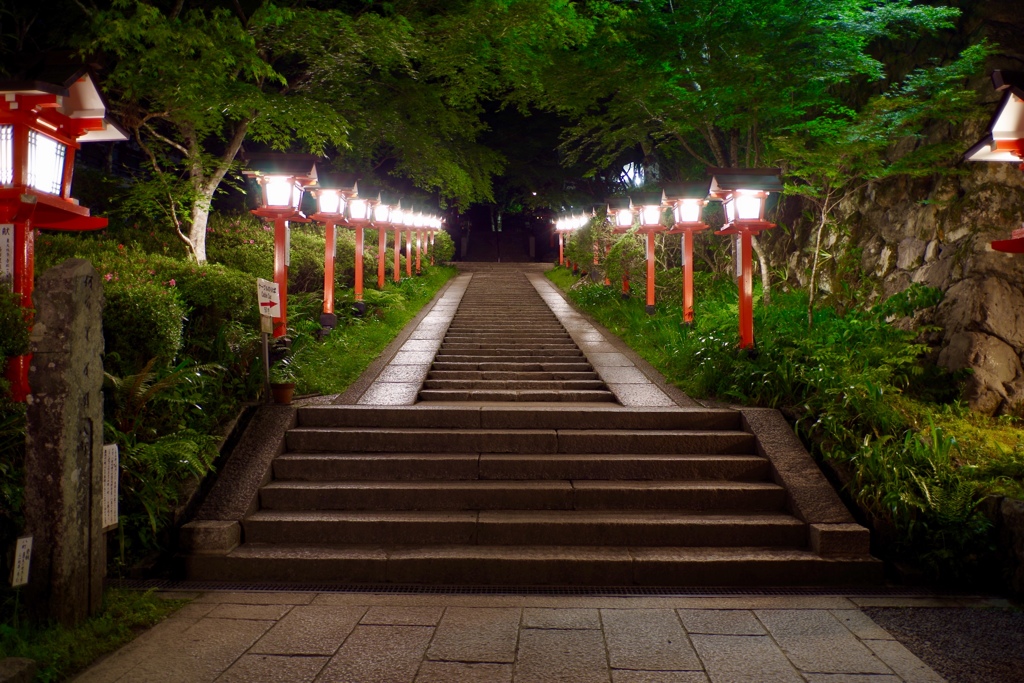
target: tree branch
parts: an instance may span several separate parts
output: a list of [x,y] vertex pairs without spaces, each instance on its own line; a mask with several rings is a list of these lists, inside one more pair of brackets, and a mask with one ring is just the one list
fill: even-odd
[[697,160],[706,166],[714,166],[714,164],[703,155],[697,153],[679,132],[673,131],[673,134],[676,139],[687,152]]
[[141,125],[146,128],[149,133],[159,140],[183,153],[183,154],[188,155],[188,150],[182,145],[174,141],[159,133],[149,125],[149,123],[144,120]]

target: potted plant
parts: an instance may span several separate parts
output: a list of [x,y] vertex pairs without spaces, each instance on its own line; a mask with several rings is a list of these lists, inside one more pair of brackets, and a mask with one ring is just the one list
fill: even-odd
[[295,390],[295,368],[293,364],[294,356],[286,356],[271,364],[270,373],[271,392],[275,403],[280,404],[290,404]]

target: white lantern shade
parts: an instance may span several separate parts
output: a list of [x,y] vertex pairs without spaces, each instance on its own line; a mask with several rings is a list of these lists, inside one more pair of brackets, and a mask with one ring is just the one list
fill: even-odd
[[404,218],[404,212],[399,206],[395,206],[390,213],[390,222],[394,225],[402,225]]
[[415,227],[417,214],[410,210],[406,210],[408,211],[403,212],[402,221],[404,227],[409,228]]
[[633,222],[633,214],[632,209],[624,208],[622,209],[618,209],[615,214],[616,220],[616,225],[621,228],[628,228],[632,226]]
[[702,210],[704,202],[699,199],[682,199],[675,202],[673,209],[674,219],[675,223],[697,223],[701,221]]
[[729,198],[725,200],[725,206],[728,222],[741,221],[758,221],[763,219],[763,209],[766,197],[768,193],[755,190],[745,190],[741,189],[733,192]]
[[50,137],[30,129],[28,141],[28,185],[42,192],[59,195],[61,193],[64,170],[64,164],[66,152],[66,145]]
[[661,217],[662,211],[660,206],[654,205],[643,205],[640,212],[640,217],[642,225],[648,228],[657,227],[661,225]]
[[13,162],[13,125],[0,125],[0,186],[7,186],[13,184],[14,171]]
[[345,201],[340,191],[336,190],[319,190],[317,194],[318,210],[320,214],[339,216],[344,213],[345,205]]
[[390,222],[391,206],[382,202],[374,206],[374,222],[381,224],[385,224]]
[[372,209],[367,199],[357,198],[351,198],[348,203],[348,217],[350,221],[357,222],[364,222],[370,219],[372,215]]
[[282,209],[292,208],[297,211],[302,195],[302,188],[292,176],[267,175],[263,184],[265,205],[267,208]]

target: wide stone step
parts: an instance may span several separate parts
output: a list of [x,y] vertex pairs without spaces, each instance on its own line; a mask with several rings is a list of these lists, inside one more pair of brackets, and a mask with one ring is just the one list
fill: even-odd
[[501,346],[446,348],[442,346],[435,358],[440,361],[457,361],[478,358],[483,360],[508,358],[513,359],[522,359],[542,358],[546,360],[558,361],[565,357],[583,357],[583,353],[576,346],[526,346],[512,347],[506,344]]
[[677,512],[510,511],[498,510],[478,512],[338,512],[262,511],[248,517],[244,522],[245,538],[252,543],[305,543],[319,545],[357,544],[410,545],[464,544],[493,545],[718,546],[755,545],[799,548],[807,545],[806,528],[800,521],[786,514],[736,515],[685,514]]
[[327,546],[260,544],[244,544],[226,555],[194,555],[186,558],[186,569],[192,580],[233,582],[244,581],[345,584],[354,583],[519,586],[565,585],[580,586],[684,586],[851,585],[876,584],[882,580],[882,562],[870,557],[821,557],[808,550],[749,546],[733,548],[685,547],[523,546],[448,545],[429,546]]
[[419,392],[418,397],[420,401],[468,402],[553,403],[617,403],[616,397],[608,390],[559,390],[555,389],[541,390],[468,389],[462,390],[425,389]]
[[273,463],[273,473],[276,480],[319,481],[371,481],[458,480],[482,479],[489,480],[573,479],[622,480],[704,480],[763,481],[770,476],[770,467],[767,459],[752,455],[548,454],[542,455],[381,453],[370,454],[288,453],[277,457]]
[[433,365],[451,363],[561,363],[574,361],[584,364],[589,368],[589,364],[580,351],[566,352],[565,353],[541,351],[532,354],[528,351],[512,351],[508,353],[496,353],[490,352],[478,355],[438,353],[435,357]]
[[593,369],[584,357],[576,359],[565,358],[557,362],[540,361],[537,357],[527,362],[517,362],[480,360],[466,361],[434,360],[431,369],[445,371],[479,371],[530,372],[539,371],[554,372],[577,371],[588,371]]
[[330,428],[302,427],[289,430],[286,437],[288,451],[349,452],[501,453],[576,453],[753,454],[757,445],[752,434],[734,431],[664,430],[635,431],[631,430],[477,429],[381,428]]
[[600,379],[590,380],[533,380],[529,379],[497,380],[486,380],[482,379],[468,380],[434,379],[429,377],[424,383],[423,387],[427,390],[460,390],[464,389],[477,390],[545,390],[577,391],[584,390],[607,390],[605,385]]
[[459,380],[514,380],[518,379],[533,380],[579,380],[598,379],[598,373],[586,371],[578,372],[526,372],[522,373],[506,372],[458,371],[432,371],[428,373],[428,379]]
[[339,481],[323,482],[273,481],[260,490],[261,509],[286,510],[486,510],[506,509],[527,510],[655,510],[779,511],[785,503],[785,490],[771,482],[677,481],[531,480],[526,481],[471,480],[467,481]]
[[324,405],[298,407],[297,412],[298,424],[305,427],[355,427],[368,428],[389,427],[533,429],[617,430],[665,430],[733,431],[741,429],[740,412],[729,409],[693,408],[646,408],[641,411],[629,410],[618,407],[574,407],[554,410],[545,408],[485,406],[481,407],[415,406],[347,406]]
[[525,340],[506,339],[489,342],[472,341],[462,342],[450,342],[446,341],[440,346],[440,350],[446,352],[456,352],[462,350],[488,350],[493,351],[498,350],[527,348],[539,350],[548,349],[562,350],[567,349],[579,350],[571,340],[546,342],[540,342],[535,339]]

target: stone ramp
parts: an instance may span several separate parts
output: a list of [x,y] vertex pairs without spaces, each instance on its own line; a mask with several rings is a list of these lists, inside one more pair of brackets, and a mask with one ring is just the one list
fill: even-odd
[[579,402],[616,402],[615,398],[571,337],[522,272],[508,269],[476,272],[470,282],[438,350],[419,395],[421,401]]
[[[460,277],[397,345],[375,381],[350,405],[263,406],[195,519],[182,531],[183,563],[190,579],[222,581],[530,585],[838,585],[880,581],[882,565],[868,554],[868,531],[856,524],[777,410],[704,409],[683,396],[679,406],[647,376],[651,369],[569,306],[537,272],[508,267],[481,267]],[[401,378],[390,387],[381,377]]]

